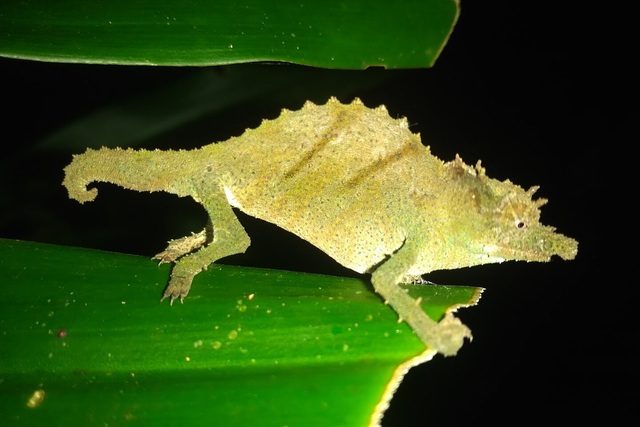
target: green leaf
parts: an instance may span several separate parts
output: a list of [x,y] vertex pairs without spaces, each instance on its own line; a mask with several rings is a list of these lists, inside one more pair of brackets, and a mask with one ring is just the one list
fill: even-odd
[[[433,356],[405,324],[398,324],[395,312],[383,304],[364,281],[316,275],[215,265],[196,277],[193,290],[183,304],[159,304],[159,298],[168,278],[170,268],[143,257],[0,239],[0,268],[2,272],[0,308],[0,420],[3,425],[118,425],[135,422],[151,425],[187,425],[262,426],[365,426],[378,421],[389,397],[408,368]],[[440,317],[448,307],[475,304],[480,293],[478,288],[410,285],[410,294],[423,297],[423,305],[431,317]]]
[[432,66],[444,46],[457,19],[459,11],[457,0],[401,0],[390,2],[363,0],[340,1],[330,0],[271,1],[257,0],[232,1],[190,0],[120,0],[98,1],[76,0],[3,0],[0,4],[0,56],[45,61],[114,64],[165,65],[216,65],[260,61],[282,61],[328,68],[364,69],[370,66],[382,66],[386,68],[411,68]]

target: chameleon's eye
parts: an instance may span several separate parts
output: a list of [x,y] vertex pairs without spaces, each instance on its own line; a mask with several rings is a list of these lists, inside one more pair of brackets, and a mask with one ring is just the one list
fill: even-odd
[[515,193],[507,195],[502,201],[501,205],[496,211],[499,215],[499,220],[502,228],[506,230],[513,230],[514,228],[520,232],[522,232],[537,224],[539,216],[539,210],[535,202],[528,200],[520,194]]

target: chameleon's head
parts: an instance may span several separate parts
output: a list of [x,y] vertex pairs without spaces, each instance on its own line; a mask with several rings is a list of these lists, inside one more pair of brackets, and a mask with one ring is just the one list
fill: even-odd
[[487,177],[479,161],[474,168],[463,163],[459,156],[455,161],[447,163],[448,171],[459,178],[458,195],[470,204],[471,218],[461,218],[459,228],[471,244],[473,256],[477,257],[477,264],[496,262],[506,260],[547,261],[555,254],[566,260],[574,259],[577,253],[578,241],[555,232],[553,227],[543,225],[539,222],[540,214],[540,207],[547,203],[546,199],[532,199],[538,187],[531,187],[528,191],[508,181],[500,181]]

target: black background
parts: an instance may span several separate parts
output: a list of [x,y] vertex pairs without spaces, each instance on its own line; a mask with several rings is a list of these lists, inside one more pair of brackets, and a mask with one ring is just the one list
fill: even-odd
[[[635,188],[631,180],[635,171],[638,117],[636,71],[630,63],[635,51],[625,47],[629,39],[624,10],[585,10],[577,5],[525,1],[463,2],[461,19],[442,55],[433,69],[388,71],[384,82],[374,88],[359,90],[341,100],[345,103],[358,95],[370,108],[384,103],[392,116],[407,116],[414,132],[419,132],[438,157],[449,161],[458,152],[468,164],[481,158],[490,176],[527,186],[540,185],[539,195],[551,201],[543,209],[542,222],[581,242],[577,259],[568,263],[558,259],[546,264],[512,263],[433,273],[426,278],[436,283],[473,285],[487,288],[479,306],[458,312],[474,332],[474,341],[464,346],[457,358],[438,358],[411,371],[398,391],[383,421],[388,426],[419,426],[427,418],[430,425],[445,426],[482,422],[519,425],[524,422],[573,423],[585,421],[622,422],[634,412],[638,379],[635,321],[632,317],[635,283],[628,272],[637,254]],[[62,168],[70,161],[72,150],[41,150],[38,142],[51,133],[97,109],[152,92],[194,70],[186,68],[138,67],[56,64],[0,59],[2,81],[3,133],[0,178],[0,237],[79,246],[150,256],[163,249],[165,241],[201,229],[206,217],[196,203],[161,194],[144,195],[101,184],[97,201],[83,206],[69,200],[62,185]],[[240,216],[253,241],[248,253],[225,260],[229,263],[340,275],[354,275],[308,244],[268,224]],[[257,127],[261,118],[274,118],[281,108],[299,109],[307,96],[300,89],[283,104],[278,100],[240,105],[144,142],[144,148],[190,148],[239,134],[247,127]],[[330,92],[312,100],[324,104]],[[253,67],[286,66],[260,64]]]

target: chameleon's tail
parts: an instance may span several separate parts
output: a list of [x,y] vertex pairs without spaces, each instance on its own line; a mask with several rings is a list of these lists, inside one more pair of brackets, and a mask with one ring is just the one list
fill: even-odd
[[187,151],[153,151],[128,149],[124,150],[119,148],[114,149],[102,148],[98,150],[89,149],[84,154],[74,155],[73,160],[65,169],[65,176],[63,184],[68,190],[70,197],[77,200],[81,203],[94,200],[97,195],[97,189],[93,188],[88,190],[87,185],[94,181],[107,182],[113,183],[129,189],[140,191],[166,191],[184,196],[190,193],[181,179],[187,177],[195,166],[191,161]]

